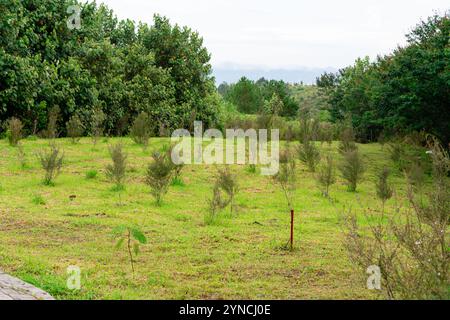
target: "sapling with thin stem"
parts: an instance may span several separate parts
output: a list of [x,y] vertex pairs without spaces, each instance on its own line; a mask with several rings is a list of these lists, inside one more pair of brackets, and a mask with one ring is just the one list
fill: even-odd
[[393,197],[393,190],[389,184],[388,179],[390,174],[390,170],[388,168],[384,167],[380,173],[379,173],[377,182],[376,183],[376,188],[377,196],[382,202],[382,212],[384,215],[386,201]]
[[131,227],[122,225],[117,227],[113,230],[113,234],[117,241],[115,246],[116,250],[120,249],[126,242],[126,247],[133,274],[134,276],[135,268],[134,264],[135,262],[135,258],[139,255],[140,251],[140,245],[144,245],[147,244],[147,239],[142,231],[135,227]]
[[47,151],[41,150],[37,155],[42,167],[45,171],[45,175],[43,181],[44,185],[53,185],[53,181],[59,174],[63,165],[64,154],[63,153],[56,144],[52,143]]
[[106,174],[109,180],[113,182],[115,185],[116,190],[121,191],[119,190],[123,189],[126,176],[127,158],[127,154],[123,150],[123,143],[118,143],[109,147],[109,151],[112,162],[112,164],[107,165],[106,170]]
[[294,234],[293,236],[294,228],[294,212],[293,201],[294,195],[296,188],[296,167],[295,158],[292,151],[289,146],[288,148],[280,153],[280,165],[279,172],[274,176],[274,180],[281,188],[283,192],[289,209],[291,214],[291,224],[290,247],[291,252],[294,248],[293,242]]
[[163,197],[167,192],[173,177],[173,164],[170,158],[168,157],[167,152],[154,152],[152,155],[153,161],[149,165],[147,169],[145,180],[146,184],[150,187],[151,193],[154,197],[158,206],[161,206]]
[[331,186],[336,183],[336,178],[334,161],[332,156],[331,155],[327,155],[325,162],[319,166],[319,169],[316,178],[318,183],[321,188],[322,192],[325,197],[329,198],[329,192],[330,186]]
[[341,164],[339,168],[342,174],[342,177],[347,181],[348,187],[349,192],[355,192],[357,188],[358,183],[360,182],[363,177],[365,170],[365,166],[361,156],[358,149],[354,149],[356,150],[345,152],[343,155],[343,159]]

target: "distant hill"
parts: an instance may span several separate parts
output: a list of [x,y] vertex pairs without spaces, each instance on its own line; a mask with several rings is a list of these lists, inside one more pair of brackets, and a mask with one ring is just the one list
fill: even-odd
[[230,67],[217,67],[213,69],[213,74],[216,79],[216,85],[219,85],[224,82],[230,83],[234,83],[244,76],[252,80],[257,80],[263,77],[267,79],[282,80],[291,83],[298,83],[302,82],[306,84],[311,84],[315,83],[316,77],[320,76],[324,72],[336,72],[338,69],[330,68],[306,68],[308,67],[291,69],[274,69],[252,68]]

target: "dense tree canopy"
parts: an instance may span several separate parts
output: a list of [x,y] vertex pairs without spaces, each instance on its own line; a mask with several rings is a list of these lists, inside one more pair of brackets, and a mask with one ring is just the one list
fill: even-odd
[[229,85],[225,83],[220,85],[218,89],[220,93],[224,96],[226,100],[236,105],[238,111],[247,114],[253,114],[264,111],[263,110],[265,103],[269,101],[276,95],[283,101],[283,109],[278,113],[282,116],[289,117],[296,117],[298,110],[298,103],[294,98],[288,84],[283,81],[260,79],[256,82],[243,77],[237,83]]
[[376,62],[372,63],[367,59],[358,59],[354,65],[341,70],[336,74],[324,74],[317,81],[318,86],[326,90],[330,99],[331,113],[334,120],[342,119],[350,113],[359,138],[366,141],[376,139],[382,131],[388,134],[406,133],[414,131],[423,131],[436,135],[446,144],[450,141],[450,114],[449,110],[450,96],[450,48],[449,43],[450,21],[448,15],[432,17],[416,26],[407,36],[408,46],[397,48],[392,54],[378,58]]
[[[21,119],[30,133],[37,133],[46,127],[48,111],[55,106],[60,106],[62,118],[59,130],[65,131],[64,123],[76,114],[87,124],[95,107],[101,107],[107,115],[106,129],[109,134],[119,134],[125,132],[136,115],[145,110],[152,118],[157,135],[162,128],[168,129],[187,127],[192,120],[203,120],[206,126],[217,125],[219,103],[211,74],[210,55],[204,47],[202,38],[190,29],[171,25],[167,19],[156,15],[152,26],[127,20],[119,21],[106,6],[93,3],[80,4],[73,0],[0,0],[0,122],[14,116]],[[67,11],[68,7],[75,4],[81,7],[81,28],[72,30],[66,25],[70,15]]]

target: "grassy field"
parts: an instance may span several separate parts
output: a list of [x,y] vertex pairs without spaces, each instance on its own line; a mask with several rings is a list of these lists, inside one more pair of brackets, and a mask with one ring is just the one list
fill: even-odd
[[[379,144],[361,145],[360,148],[366,159],[368,171],[357,193],[349,193],[341,177],[331,190],[334,204],[322,196],[311,173],[300,163],[298,167],[298,189],[295,197],[296,219],[296,249],[293,253],[282,249],[288,240],[290,218],[282,193],[269,177],[248,173],[243,166],[231,166],[239,174],[240,192],[237,199],[238,211],[233,217],[224,217],[215,225],[205,225],[204,218],[207,206],[207,199],[211,197],[215,166],[186,166],[183,175],[185,186],[171,187],[162,207],[157,207],[143,178],[152,150],[162,147],[169,140],[152,138],[147,152],[127,138],[103,140],[94,148],[90,139],[85,138],[75,146],[65,139],[56,141],[65,151],[65,166],[54,187],[41,184],[43,173],[34,153],[49,144],[46,140],[22,140],[27,159],[27,167],[22,169],[17,159],[17,148],[10,147],[5,140],[0,141],[0,268],[47,291],[59,299],[372,299],[378,297],[366,288],[366,279],[353,268],[342,245],[343,234],[339,218],[343,208],[349,206],[375,209],[380,207],[374,188],[375,174],[380,167],[391,164],[387,154]],[[148,238],[148,244],[142,247],[136,263],[136,271],[133,277],[126,250],[115,251],[112,229],[121,224],[134,224],[139,226]],[[129,171],[125,190],[119,195],[105,176],[104,169],[109,162],[108,144],[123,141],[128,157]],[[71,265],[79,266],[82,271],[82,289],[77,291],[66,290],[66,268]],[[391,208],[404,192],[403,177],[397,173],[391,178],[397,190],[397,200],[390,200],[386,206]],[[96,169],[99,173],[96,179],[86,179],[86,172]],[[337,143],[330,147],[324,144],[321,151],[336,153]]]

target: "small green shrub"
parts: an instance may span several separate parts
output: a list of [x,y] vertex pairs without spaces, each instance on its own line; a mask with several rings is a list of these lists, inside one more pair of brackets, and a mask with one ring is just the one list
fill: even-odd
[[46,205],[46,201],[44,199],[41,195],[35,194],[37,195],[34,195],[32,199],[32,203],[36,205]]
[[357,146],[355,142],[355,135],[354,131],[352,127],[347,127],[342,130],[341,135],[341,141],[340,141],[338,149],[341,154],[343,154],[351,152],[357,150]]
[[384,209],[386,201],[393,197],[393,190],[389,184],[388,180],[390,173],[389,169],[385,167],[384,167],[380,173],[378,175],[378,180],[376,183],[376,188],[377,196],[382,202],[382,211],[384,214]]
[[148,142],[153,130],[152,127],[151,120],[149,116],[146,112],[143,112],[138,115],[134,121],[130,131],[130,134],[134,142],[143,146],[145,150],[148,146]]
[[103,134],[104,130],[104,121],[106,120],[106,116],[100,107],[95,107],[92,113],[91,120],[90,126],[91,124],[91,135],[94,146],[95,146],[100,138]]
[[85,176],[87,180],[91,180],[95,179],[98,175],[98,171],[96,170],[88,170],[85,175]]
[[349,192],[355,192],[357,188],[357,184],[360,182],[364,175],[365,167],[361,156],[358,149],[346,152],[343,155],[343,160],[339,168],[342,174],[342,177],[347,181],[348,187]]
[[319,168],[316,178],[319,185],[321,189],[322,193],[325,197],[329,197],[329,192],[330,186],[336,183],[336,177],[334,163],[332,155],[328,155],[325,162],[320,165]]
[[83,135],[84,131],[84,126],[80,118],[76,113],[75,115],[71,117],[69,121],[66,124],[67,134],[68,136],[74,144],[78,142],[80,142],[79,141]]
[[248,164],[250,165],[247,165],[245,169],[246,171],[247,172],[251,174],[256,174],[258,171],[257,165],[253,164]]
[[135,227],[130,227],[121,225],[117,227],[113,230],[113,235],[117,240],[115,247],[117,251],[119,249],[126,243],[126,247],[133,274],[134,274],[135,270],[134,264],[135,262],[135,258],[139,255],[140,251],[140,245],[144,245],[147,244],[147,239],[142,231]]
[[150,187],[151,193],[154,197],[158,206],[161,206],[163,197],[168,191],[168,189],[173,177],[173,164],[170,158],[168,157],[167,152],[154,152],[152,155],[153,161],[149,165],[146,174],[145,180],[146,184]]
[[13,118],[9,119],[6,124],[6,136],[11,146],[17,146],[22,138],[22,134],[23,126],[22,122],[18,119],[13,117]]
[[109,147],[109,151],[112,162],[112,164],[107,165],[106,170],[106,175],[110,181],[116,184],[115,185],[116,189],[120,190],[123,188],[126,176],[126,163],[127,155],[123,150],[123,146],[121,143],[117,143],[117,144]]
[[17,159],[22,169],[25,169],[27,166],[27,161],[26,154],[22,145],[19,144],[17,150]]
[[308,167],[311,172],[315,172],[316,171],[316,167],[320,160],[321,156],[320,157],[320,152],[316,146],[314,142],[313,142],[307,138],[305,138],[303,142],[304,143],[301,143],[298,149],[298,154],[300,161],[302,161]]
[[37,155],[42,167],[45,171],[45,175],[43,181],[44,185],[53,185],[53,181],[59,174],[63,165],[64,154],[60,150],[55,144],[51,144],[48,150],[46,151],[41,150]]
[[295,161],[294,152],[289,148],[288,148],[280,152],[280,166],[279,171],[273,178],[274,180],[281,188],[285,197],[289,210],[293,210],[293,201],[294,195],[296,188],[296,165]]
[[60,118],[60,110],[59,106],[54,106],[49,110],[48,117],[47,129],[44,131],[43,135],[48,139],[54,139],[58,137],[58,122]]

